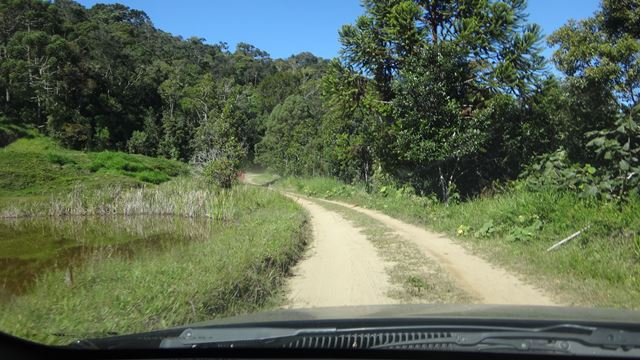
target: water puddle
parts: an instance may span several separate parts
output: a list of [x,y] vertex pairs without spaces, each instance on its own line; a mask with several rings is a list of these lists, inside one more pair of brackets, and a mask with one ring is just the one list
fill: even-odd
[[213,225],[210,221],[173,217],[147,216],[135,216],[131,217],[87,217],[37,218],[0,220],[0,301],[6,301],[29,290],[40,276],[48,271],[63,270],[65,274],[65,281],[73,281],[73,270],[89,261],[100,261],[105,258],[118,257],[129,259],[148,253],[163,251],[179,243],[209,239],[213,236]]

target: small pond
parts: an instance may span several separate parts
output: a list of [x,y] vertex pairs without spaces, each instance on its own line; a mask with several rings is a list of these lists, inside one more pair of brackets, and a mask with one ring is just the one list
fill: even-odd
[[176,217],[143,216],[130,217],[81,217],[5,219],[0,220],[0,303],[29,290],[40,275],[48,271],[61,270],[65,272],[68,282],[73,280],[73,269],[83,265],[86,261],[95,261],[116,256],[130,259],[145,253],[163,251],[180,242],[195,241],[211,238],[213,233],[212,224],[206,220],[198,220]]

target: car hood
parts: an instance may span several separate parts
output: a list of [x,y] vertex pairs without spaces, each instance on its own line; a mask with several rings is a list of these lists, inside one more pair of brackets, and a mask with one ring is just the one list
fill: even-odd
[[463,319],[506,319],[565,321],[571,322],[576,321],[640,324],[640,312],[629,310],[593,308],[520,305],[453,305],[431,304],[411,304],[407,305],[383,305],[332,307],[299,309],[282,309],[224,318],[191,324],[190,327],[272,322],[354,319],[406,318],[444,319],[448,318]]
[[392,326],[442,324],[469,325],[473,324],[496,325],[528,325],[577,324],[604,327],[632,327],[640,331],[640,312],[626,310],[537,306],[492,305],[382,305],[378,306],[361,306],[296,309],[284,309],[224,318],[155,331],[102,338],[78,340],[69,346],[80,348],[106,349],[129,348],[156,348],[164,338],[175,337],[187,329],[202,327],[248,327],[287,327],[292,328],[325,327],[365,327],[375,325]]

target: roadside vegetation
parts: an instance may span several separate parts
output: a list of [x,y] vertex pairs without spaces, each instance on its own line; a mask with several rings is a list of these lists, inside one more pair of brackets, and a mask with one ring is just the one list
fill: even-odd
[[[274,192],[259,188],[241,186],[231,190],[228,200],[229,216],[223,221],[211,221],[210,237],[191,242],[180,242],[160,253],[149,252],[132,260],[108,256],[98,261],[90,261],[75,271],[73,284],[65,284],[65,271],[49,272],[40,277],[32,291],[5,304],[0,304],[0,327],[5,332],[32,340],[52,344],[66,344],[77,338],[98,337],[159,329],[213,319],[218,317],[261,310],[279,305],[283,300],[282,292],[284,279],[303,251],[306,240],[306,215],[295,203]],[[224,192],[213,196],[212,200],[226,196]]]

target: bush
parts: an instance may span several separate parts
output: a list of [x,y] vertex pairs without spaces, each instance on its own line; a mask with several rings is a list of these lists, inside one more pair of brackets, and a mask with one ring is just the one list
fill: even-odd
[[596,195],[599,191],[597,186],[596,175],[597,169],[589,164],[580,165],[570,163],[565,150],[560,149],[555,152],[538,157],[536,162],[525,169],[521,176],[527,189],[531,191],[537,191],[547,188],[558,190],[570,190],[578,193],[584,196]]
[[68,164],[76,164],[76,161],[67,156],[57,153],[48,153],[47,156],[48,161],[54,164],[62,166]]
[[54,136],[56,138],[66,147],[74,149],[80,149],[85,148],[90,138],[90,133],[91,131],[89,126],[83,124],[71,123],[65,123],[62,127],[62,131],[55,133]]
[[206,182],[225,188],[231,188],[236,181],[242,159],[246,157],[246,149],[232,137],[220,148],[210,148],[196,153],[192,159],[191,162],[196,172],[203,176]]
[[93,140],[93,149],[96,150],[104,150],[108,148],[110,144],[110,134],[109,130],[105,127],[103,128],[99,128],[94,135]]
[[147,136],[145,132],[136,130],[132,133],[131,137],[128,141],[127,146],[129,153],[136,153],[141,154],[148,155],[147,146],[148,146],[147,141]]
[[203,166],[202,173],[207,182],[214,184],[223,188],[231,188],[237,178],[237,165],[231,160],[223,158],[215,159],[208,162]]
[[167,181],[170,180],[170,176],[166,174],[156,171],[145,171],[138,173],[134,176],[139,180],[145,182],[156,184],[159,184]]

